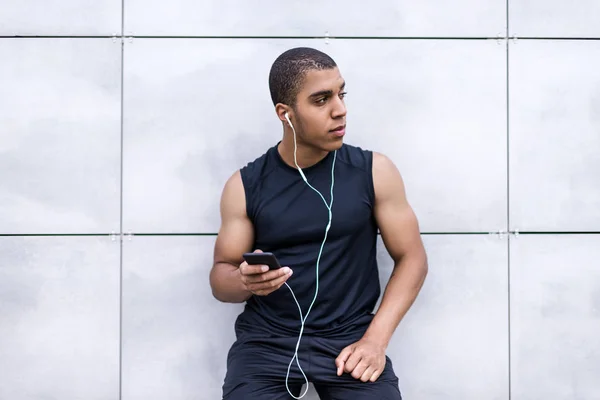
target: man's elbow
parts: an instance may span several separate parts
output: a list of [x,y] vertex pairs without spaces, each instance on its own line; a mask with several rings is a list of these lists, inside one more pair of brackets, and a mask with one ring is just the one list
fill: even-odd
[[222,303],[237,303],[239,302],[233,301],[232,301],[218,291],[213,289],[212,292],[213,297],[218,301]]
[[423,279],[427,276],[428,272],[428,260],[427,255],[424,249],[421,249],[415,256],[416,260],[415,264],[416,264],[419,271],[423,277]]
[[406,268],[412,270],[411,275],[418,276],[420,284],[424,281],[428,274],[428,258],[424,249],[419,250],[407,253],[400,257],[396,264],[398,266],[402,265],[402,268]]
[[212,295],[216,300],[220,302],[227,303],[226,298],[223,294],[223,291],[219,287],[219,282],[216,265],[212,266],[209,276],[209,283],[211,290]]
[[425,280],[428,274],[428,271],[429,269],[427,257],[425,256],[423,260],[421,268],[422,282]]
[[211,291],[213,298],[222,303],[239,303],[244,302],[236,298],[232,298],[232,297],[227,295],[226,291],[222,290],[217,284],[213,285],[211,281]]
[[232,285],[231,277],[227,268],[223,268],[224,265],[217,263],[212,268],[209,276],[209,280],[212,296],[218,301],[224,303],[244,303],[249,296],[247,296],[239,290],[240,289]]
[[211,285],[211,291],[213,298],[220,302],[224,303],[228,303],[222,293],[216,285],[211,281],[210,287]]

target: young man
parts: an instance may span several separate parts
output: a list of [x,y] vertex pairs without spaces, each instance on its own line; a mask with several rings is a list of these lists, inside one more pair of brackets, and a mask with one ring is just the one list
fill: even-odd
[[[283,138],[263,155],[232,175],[225,185],[221,201],[222,224],[216,242],[210,280],[213,294],[220,302],[247,303],[235,323],[237,339],[229,351],[222,397],[227,400],[267,400],[299,398],[303,383],[311,380],[322,400],[401,399],[398,381],[386,350],[395,329],[418,295],[427,273],[427,260],[416,217],[406,198],[403,181],[396,167],[386,156],[343,143],[346,126],[345,83],[336,64],[328,55],[310,48],[295,48],[282,53],[273,64],[269,78],[270,90],[276,113],[283,125]],[[376,256],[377,229],[395,265],[377,313],[372,314],[381,293]],[[270,270],[265,266],[248,264],[243,258],[244,252],[273,252],[283,268]]]

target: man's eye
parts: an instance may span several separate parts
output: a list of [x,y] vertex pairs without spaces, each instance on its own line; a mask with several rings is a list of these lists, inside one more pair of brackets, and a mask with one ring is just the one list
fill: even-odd
[[322,104],[326,102],[325,101],[328,99],[324,98],[320,98],[316,100],[317,105],[318,104]]
[[343,92],[338,95],[342,98],[344,98],[347,94],[347,92]]

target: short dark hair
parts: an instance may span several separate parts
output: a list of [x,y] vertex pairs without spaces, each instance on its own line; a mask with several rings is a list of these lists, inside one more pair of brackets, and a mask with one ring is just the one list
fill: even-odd
[[322,70],[335,68],[337,65],[333,59],[328,55],[316,49],[305,47],[299,47],[290,49],[281,54],[274,62],[271,68],[269,76],[269,87],[273,104],[282,103],[294,108],[297,95],[299,92],[302,81],[306,73],[310,70]]

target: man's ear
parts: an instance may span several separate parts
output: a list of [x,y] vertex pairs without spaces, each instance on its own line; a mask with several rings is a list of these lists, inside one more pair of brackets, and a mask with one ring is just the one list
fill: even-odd
[[275,106],[276,112],[276,113],[279,119],[286,124],[288,124],[286,117],[286,112],[291,120],[293,117],[293,112],[289,106],[281,103],[279,103]]

